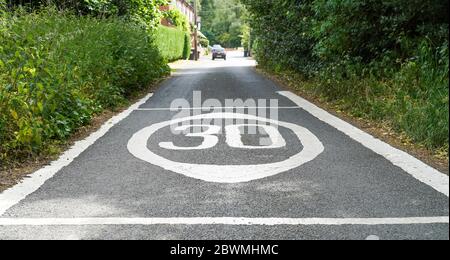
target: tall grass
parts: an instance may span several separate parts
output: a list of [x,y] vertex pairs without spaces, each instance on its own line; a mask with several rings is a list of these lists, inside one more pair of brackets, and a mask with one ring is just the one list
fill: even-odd
[[296,85],[297,89],[309,92],[322,97],[348,111],[355,116],[369,119],[388,124],[398,131],[404,133],[417,143],[422,144],[431,149],[439,149],[448,155],[449,131],[449,64],[448,41],[439,47],[432,46],[425,39],[416,51],[415,57],[400,64],[392,65],[385,61],[375,62],[369,65],[360,63],[356,61],[343,61],[334,64],[319,72],[315,76],[307,78],[301,78],[301,83]]
[[147,86],[153,81],[168,73],[169,69],[154,43],[151,35],[143,28],[117,18],[101,19],[81,17],[49,9],[36,13],[0,13],[0,166],[5,163],[45,152],[55,143],[65,139],[79,127],[88,123],[94,114],[106,108],[113,108],[124,103],[128,95]]

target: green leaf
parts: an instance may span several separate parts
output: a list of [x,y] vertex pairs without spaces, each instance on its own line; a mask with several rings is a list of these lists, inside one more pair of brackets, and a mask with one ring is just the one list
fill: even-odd
[[44,109],[43,104],[42,102],[38,102],[37,105],[39,112],[42,113]]
[[14,119],[14,120],[18,120],[19,118],[18,113],[14,110],[11,109],[10,111],[11,115]]

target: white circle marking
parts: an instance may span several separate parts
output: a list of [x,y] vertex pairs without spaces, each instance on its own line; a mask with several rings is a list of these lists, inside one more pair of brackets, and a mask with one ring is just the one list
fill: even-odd
[[[324,147],[318,138],[307,129],[298,125],[244,114],[228,113],[209,113],[190,117],[175,119],[168,121],[155,124],[145,128],[135,133],[128,143],[127,147],[130,153],[136,157],[142,160],[158,166],[164,169],[184,175],[193,178],[209,182],[222,183],[234,183],[247,182],[272,176],[298,167],[314,159],[324,151]],[[228,165],[196,164],[184,163],[172,161],[158,155],[148,149],[147,144],[150,137],[159,130],[168,126],[190,120],[213,119],[217,118],[228,119],[240,119],[255,120],[281,126],[289,129],[293,131],[303,146],[302,151],[281,162],[270,163],[266,164],[244,165]]]

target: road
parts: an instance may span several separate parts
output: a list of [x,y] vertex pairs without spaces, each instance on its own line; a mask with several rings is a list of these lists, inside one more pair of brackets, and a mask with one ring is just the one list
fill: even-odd
[[[0,194],[0,239],[300,239],[449,239],[448,177],[405,153],[401,152],[342,121],[282,88],[254,71],[254,61],[242,57],[240,52],[232,52],[227,61],[203,59],[197,63],[185,62],[178,64],[173,76],[164,82],[156,92],[113,119],[88,138],[77,143],[57,161],[35,173],[22,183]],[[173,123],[184,123],[185,129],[193,132],[174,131]],[[256,132],[245,132],[245,126],[255,126]],[[173,112],[174,103],[183,108]],[[238,99],[251,101],[240,104]]]

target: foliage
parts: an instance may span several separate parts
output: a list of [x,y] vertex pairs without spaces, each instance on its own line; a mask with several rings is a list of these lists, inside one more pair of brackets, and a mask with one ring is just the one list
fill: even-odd
[[242,20],[245,14],[245,10],[238,0],[202,0],[201,3],[202,8],[200,15],[202,18],[202,31],[212,44],[220,44],[226,47],[232,48],[241,46],[241,40],[244,24]]
[[186,32],[190,32],[190,25],[188,20],[186,16],[177,9],[172,9],[165,11],[163,14],[164,17],[170,21],[170,23],[182,30]]
[[248,25],[244,25],[246,26],[243,26],[241,39],[241,44],[245,51],[251,49],[251,34],[250,36],[251,31],[250,27]]
[[156,29],[162,16],[162,13],[159,9],[159,7],[168,3],[167,0],[6,0],[9,4],[10,7],[19,6],[28,6],[32,11],[46,6],[50,3],[63,10],[75,10],[77,14],[91,14],[101,17],[120,16],[130,21],[136,22],[147,29],[151,30]]
[[156,37],[155,42],[158,47],[160,51],[162,56],[169,61],[173,61],[181,58],[185,59],[189,58],[191,50],[191,44],[190,33],[177,28],[172,28],[163,26],[159,26],[156,32]]
[[7,160],[15,160],[43,152],[56,142],[66,139],[77,128],[88,123],[93,115],[105,108],[113,108],[123,103],[128,95],[147,86],[151,82],[169,72],[167,65],[154,45],[150,36],[143,28],[127,21],[113,18],[101,19],[77,16],[51,9],[47,9],[39,12],[25,13],[5,13],[0,16],[0,159],[3,163]]
[[159,26],[156,33],[156,41],[159,48],[163,56],[169,61],[180,59],[188,59],[190,55],[191,51],[191,25],[187,17],[177,9],[171,9],[164,12],[163,15],[172,25],[176,26],[176,28],[168,28],[163,26]]
[[196,2],[197,6],[197,10],[201,10],[202,9],[202,5],[201,0],[187,0],[188,3],[192,6],[194,6],[194,2]]
[[189,59],[191,52],[191,34],[187,32],[185,32],[184,35],[184,39],[183,54],[181,58],[185,60]]
[[199,43],[203,48],[207,48],[208,47],[210,43],[207,37],[201,33],[199,31],[198,40],[199,38]]
[[250,14],[251,37],[256,39],[254,44],[259,65],[278,73],[293,72],[299,74],[303,79],[302,88],[322,96],[359,116],[387,122],[399,130],[405,132],[413,139],[430,147],[448,147],[449,122],[448,83],[448,20],[449,2],[438,0],[350,0],[241,0]]

